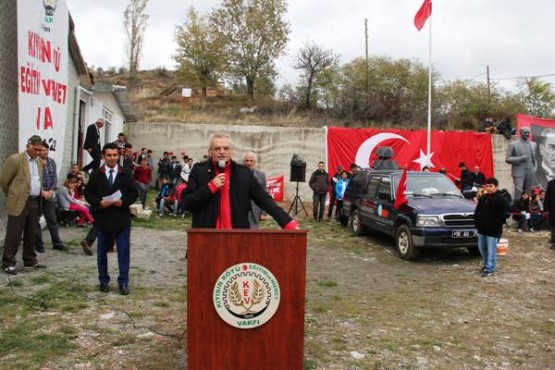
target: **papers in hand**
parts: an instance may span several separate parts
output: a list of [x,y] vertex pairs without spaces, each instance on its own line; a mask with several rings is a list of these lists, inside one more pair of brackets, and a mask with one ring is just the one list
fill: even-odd
[[117,191],[110,195],[106,196],[103,197],[102,200],[106,200],[112,202],[114,202],[122,198],[122,194],[120,190],[117,190]]

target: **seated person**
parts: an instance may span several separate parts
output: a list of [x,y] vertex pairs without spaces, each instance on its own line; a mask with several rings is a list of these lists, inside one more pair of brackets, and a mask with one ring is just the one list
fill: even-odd
[[73,194],[73,190],[78,182],[75,177],[71,177],[65,180],[64,185],[58,191],[58,201],[62,209],[66,211],[73,211],[77,213],[79,217],[77,221],[77,227],[85,227],[85,221],[92,225],[94,220],[92,216],[89,211],[88,207],[80,201],[74,198]]
[[543,205],[540,196],[540,192],[533,194],[530,204],[531,222],[533,229],[540,229],[544,228],[547,222],[547,216],[543,209]]
[[185,217],[185,211],[184,204],[182,196],[182,192],[186,189],[187,185],[187,183],[179,183],[176,188],[175,190],[174,211],[172,215],[173,217],[177,217],[177,214],[180,214],[182,219],[186,218]]
[[173,211],[174,200],[175,200],[174,194],[174,190],[173,186],[169,181],[168,177],[164,176],[162,179],[162,184],[161,189],[155,200],[159,211],[159,216],[163,218],[166,206],[169,211]]
[[527,222],[528,228],[530,232],[533,232],[534,230],[531,220],[531,216],[530,205],[531,204],[529,192],[524,191],[516,204],[515,209],[513,213],[513,218],[517,223],[517,231],[521,234],[524,222]]

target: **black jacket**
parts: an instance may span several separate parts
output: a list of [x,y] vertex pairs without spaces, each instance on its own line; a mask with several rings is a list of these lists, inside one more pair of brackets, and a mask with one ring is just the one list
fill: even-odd
[[548,212],[548,218],[550,226],[555,226],[555,180],[551,180],[547,183],[547,187],[543,204],[545,212]]
[[[230,194],[230,203],[233,228],[244,229],[250,228],[248,216],[252,200],[263,210],[272,216],[282,228],[293,219],[282,209],[278,206],[256,179],[253,174],[247,167],[232,161],[231,165]],[[185,209],[193,213],[192,228],[215,228],[219,212],[220,190],[213,194],[210,190],[208,184],[215,176],[216,172],[212,160],[206,162],[198,163],[192,168],[189,178],[188,186],[183,193],[183,200]]]
[[499,191],[492,194],[484,194],[479,200],[474,215],[475,225],[478,230],[478,233],[486,236],[497,237],[501,236],[504,224],[506,220],[507,204],[505,199],[501,195]]
[[315,193],[320,194],[324,194],[328,192],[329,188],[329,184],[328,175],[326,171],[322,171],[316,170],[312,174],[309,180],[309,186]]
[[[90,210],[94,220],[94,226],[101,231],[119,231],[131,226],[131,217],[129,207],[138,197],[138,192],[132,175],[129,171],[125,170],[118,166],[118,172],[112,187],[111,188],[106,177],[105,166],[102,166],[100,169],[93,171],[85,189],[85,198],[90,205]],[[118,190],[122,192],[122,207],[117,207],[113,206],[101,209],[99,207],[102,197],[112,194]]]
[[99,139],[98,130],[96,124],[92,124],[87,127],[87,130],[83,147],[86,151],[87,150],[91,149],[92,153],[96,154],[100,154],[101,151],[101,147]]

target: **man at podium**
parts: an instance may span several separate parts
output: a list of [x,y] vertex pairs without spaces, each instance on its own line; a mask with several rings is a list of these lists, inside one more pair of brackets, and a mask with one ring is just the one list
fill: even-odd
[[293,220],[284,210],[277,205],[247,167],[232,160],[233,149],[231,136],[224,133],[213,133],[209,139],[208,160],[194,166],[190,174],[188,186],[184,192],[183,197],[185,209],[193,213],[192,222],[192,228],[245,229],[250,228],[248,216],[252,200],[263,210],[273,217],[282,229],[298,229],[299,225],[297,221]]

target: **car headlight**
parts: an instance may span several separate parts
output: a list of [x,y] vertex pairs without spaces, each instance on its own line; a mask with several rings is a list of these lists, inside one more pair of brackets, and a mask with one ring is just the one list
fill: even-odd
[[440,226],[439,220],[439,216],[422,215],[418,215],[416,220],[417,226],[424,227],[429,227]]

